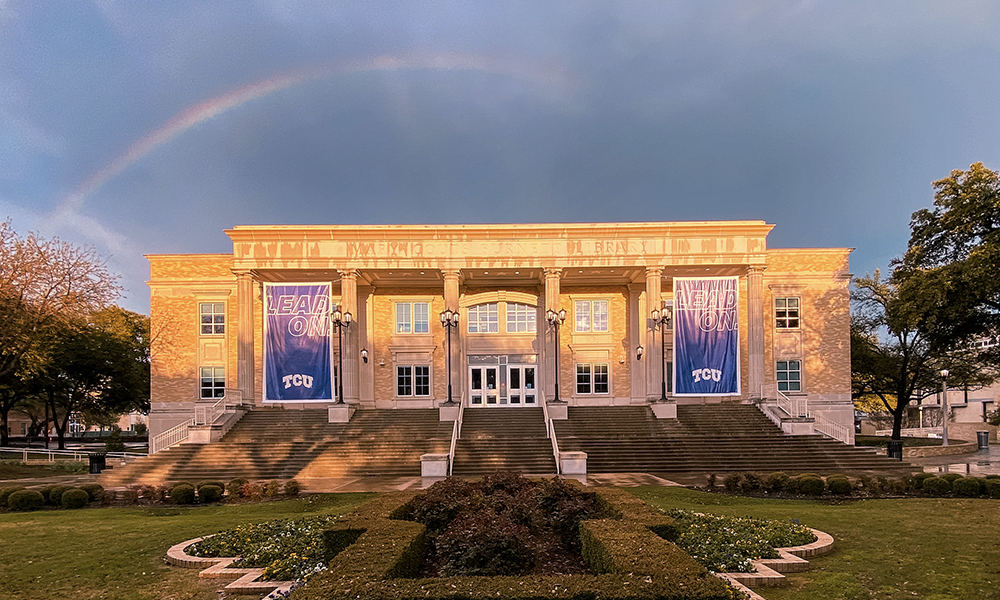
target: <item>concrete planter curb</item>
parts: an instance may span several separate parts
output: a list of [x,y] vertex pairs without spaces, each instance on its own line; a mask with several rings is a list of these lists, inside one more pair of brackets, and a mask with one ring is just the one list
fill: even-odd
[[809,544],[799,546],[776,549],[779,555],[778,559],[763,559],[752,561],[756,569],[755,573],[719,573],[718,576],[728,581],[736,588],[747,594],[751,600],[765,600],[762,596],[751,590],[750,587],[770,587],[782,585],[785,579],[783,573],[800,572],[808,570],[808,561],[804,558],[823,555],[831,551],[834,543],[833,537],[824,532],[809,528],[817,536],[817,540]]
[[209,579],[228,579],[233,581],[224,588],[231,593],[256,596],[267,593],[263,600],[275,600],[286,597],[296,583],[289,581],[259,581],[264,569],[258,568],[233,568],[229,566],[239,557],[194,557],[185,552],[186,548],[206,538],[199,537],[176,544],[168,550],[166,560],[169,564],[183,568],[200,569],[199,577]]

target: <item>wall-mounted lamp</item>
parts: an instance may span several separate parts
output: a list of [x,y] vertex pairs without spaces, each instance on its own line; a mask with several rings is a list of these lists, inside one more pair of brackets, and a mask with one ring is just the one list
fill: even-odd
[[361,352],[360,352],[362,360],[366,365],[368,362],[368,353],[366,349],[367,348],[362,348]]
[[642,360],[644,349],[642,345],[638,345],[636,349],[636,359],[640,361]]
[[383,367],[385,366],[385,362],[384,359],[380,359],[379,367]]

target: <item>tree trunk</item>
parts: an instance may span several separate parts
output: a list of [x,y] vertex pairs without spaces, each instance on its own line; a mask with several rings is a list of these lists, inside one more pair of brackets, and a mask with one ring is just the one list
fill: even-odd
[[0,446],[5,447],[9,446],[8,416],[9,410],[4,406],[0,406]]
[[58,450],[65,450],[65,426],[69,419],[69,412],[67,412],[61,425],[57,414],[54,391],[50,389],[48,392],[49,409],[51,410],[53,426],[55,426],[58,443]]

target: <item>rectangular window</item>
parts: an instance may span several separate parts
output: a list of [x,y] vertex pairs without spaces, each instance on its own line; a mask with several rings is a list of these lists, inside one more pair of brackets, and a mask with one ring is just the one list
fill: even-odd
[[425,302],[399,302],[395,304],[396,312],[396,326],[395,330],[396,334],[408,334],[413,333],[418,334],[429,333],[429,303]]
[[788,361],[777,361],[776,376],[778,386],[778,390],[784,392],[796,392],[801,391],[801,364],[799,360],[792,360]]
[[785,298],[775,298],[775,318],[776,328],[783,329],[794,329],[799,327],[800,309],[800,299],[797,297],[789,297]]
[[427,365],[397,365],[397,396],[430,396],[430,367]]
[[507,303],[506,307],[507,323],[507,333],[530,332],[536,332],[536,307],[522,304],[512,303]]
[[225,303],[200,303],[200,311],[201,335],[221,335],[225,333]]
[[577,383],[576,394],[607,394],[610,392],[609,378],[609,365],[606,363],[595,363],[591,364],[583,363],[576,364]]
[[498,314],[498,303],[487,303],[473,306],[468,309],[468,333],[497,333],[499,320]]
[[225,367],[200,367],[201,380],[200,389],[200,397],[204,399],[213,398],[223,398],[225,395]]
[[20,435],[25,436],[27,433],[27,424],[23,422],[21,423],[20,424]]
[[577,332],[605,332],[609,331],[609,302],[606,300],[597,300],[593,301],[575,301],[575,320]]

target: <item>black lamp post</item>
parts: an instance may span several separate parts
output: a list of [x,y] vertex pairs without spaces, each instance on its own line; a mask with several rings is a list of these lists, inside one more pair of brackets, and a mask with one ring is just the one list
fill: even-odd
[[942,379],[941,385],[942,395],[941,403],[942,421],[942,446],[948,446],[948,411],[947,388],[947,379],[949,375],[949,370],[944,369],[939,372]]
[[457,327],[459,323],[459,312],[448,309],[440,313],[441,324],[446,328],[447,334],[447,364],[448,396],[446,405],[450,405],[454,404],[452,392],[451,355],[451,333],[452,329]]
[[343,349],[342,345],[343,335],[342,333],[344,329],[348,328],[352,320],[352,316],[350,312],[343,313],[338,309],[333,312],[332,319],[332,326],[338,329],[338,370],[337,374],[338,392],[338,398],[336,403],[344,403],[343,384],[343,374],[342,361]]
[[553,402],[561,402],[559,395],[560,363],[559,357],[560,343],[559,329],[566,319],[566,311],[563,309],[557,312],[550,309],[546,311],[546,318],[548,322],[555,330],[556,335],[555,344],[555,382]]
[[662,311],[655,309],[652,312],[652,318],[654,330],[659,327],[661,334],[661,401],[667,402],[665,378],[665,334],[667,329],[671,327],[672,323],[672,309],[664,301]]

